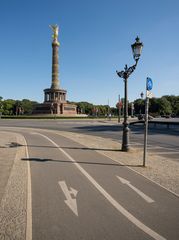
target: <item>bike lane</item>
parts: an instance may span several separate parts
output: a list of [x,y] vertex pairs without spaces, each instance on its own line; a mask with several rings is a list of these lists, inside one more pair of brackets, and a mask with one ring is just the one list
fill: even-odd
[[[174,213],[174,207],[178,200],[175,196],[139,175],[103,156],[85,147],[70,140],[53,133],[46,133],[41,133],[34,132],[26,134],[27,145],[29,154],[29,159],[23,159],[30,161],[32,182],[32,225],[33,239],[127,239],[176,239],[178,232],[177,230],[172,236],[172,233],[175,228],[168,220],[172,221],[177,220],[178,216],[174,214],[172,219],[172,210]],[[115,204],[116,200],[118,207],[120,206],[134,216],[133,222],[125,216],[124,212],[116,211]],[[153,201],[147,203],[134,189],[146,194],[149,193],[150,197]],[[130,180],[133,184],[121,182],[123,178]],[[165,224],[165,219],[168,214],[169,219],[167,220],[167,230]],[[148,232],[142,230],[145,225],[148,229]],[[141,228],[137,227],[140,223],[145,224]],[[168,209],[169,203],[174,205]],[[140,222],[134,225],[136,219]],[[93,180],[91,182],[90,176]]]

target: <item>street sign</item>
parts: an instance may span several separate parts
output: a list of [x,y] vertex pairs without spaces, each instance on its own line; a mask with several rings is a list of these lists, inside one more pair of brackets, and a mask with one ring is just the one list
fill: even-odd
[[146,97],[151,98],[153,98],[153,93],[147,90],[146,93]]
[[152,90],[153,84],[153,83],[151,78],[147,78],[147,81],[146,88],[148,91]]

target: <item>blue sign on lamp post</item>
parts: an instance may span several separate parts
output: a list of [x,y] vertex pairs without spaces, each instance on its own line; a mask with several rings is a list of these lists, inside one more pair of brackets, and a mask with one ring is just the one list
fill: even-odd
[[146,86],[148,87],[146,87],[148,91],[152,90],[153,86],[153,83],[151,78],[147,78],[147,82]]

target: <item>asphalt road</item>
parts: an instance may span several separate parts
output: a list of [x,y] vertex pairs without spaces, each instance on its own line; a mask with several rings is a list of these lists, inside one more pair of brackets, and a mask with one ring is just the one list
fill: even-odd
[[[67,131],[74,132],[82,133],[92,135],[101,136],[101,137],[114,139],[120,142],[122,141],[122,125],[111,121],[77,120],[60,120],[56,119],[52,120],[12,120],[0,119],[0,126],[28,127],[48,129]],[[179,159],[179,127],[173,127],[168,129],[165,125],[157,125],[157,127],[151,126],[149,127],[148,136],[148,154],[160,155],[173,160],[178,161]],[[130,134],[130,146],[139,148],[143,151],[144,133],[144,127],[141,125],[130,126],[131,131]],[[165,119],[162,120],[165,121]]]
[[26,139],[28,152],[27,156],[21,161],[29,161],[30,165],[32,192],[31,190],[32,206],[30,216],[32,215],[32,239],[37,240],[60,240],[77,240],[81,239],[90,240],[114,240],[118,239],[127,240],[149,240],[153,239],[162,240],[166,239],[179,240],[179,231],[178,227],[179,215],[178,207],[179,201],[178,197],[133,171],[115,162],[93,150],[86,149],[81,145],[59,135],[57,131],[51,132],[45,131],[16,128],[12,130],[22,133]]

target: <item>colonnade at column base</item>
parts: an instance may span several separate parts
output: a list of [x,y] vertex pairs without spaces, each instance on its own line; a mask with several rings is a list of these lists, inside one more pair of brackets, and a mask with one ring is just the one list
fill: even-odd
[[64,102],[46,102],[36,105],[35,109],[33,110],[33,114],[50,114],[55,115],[53,114],[60,115],[77,115],[77,107],[76,105]]

